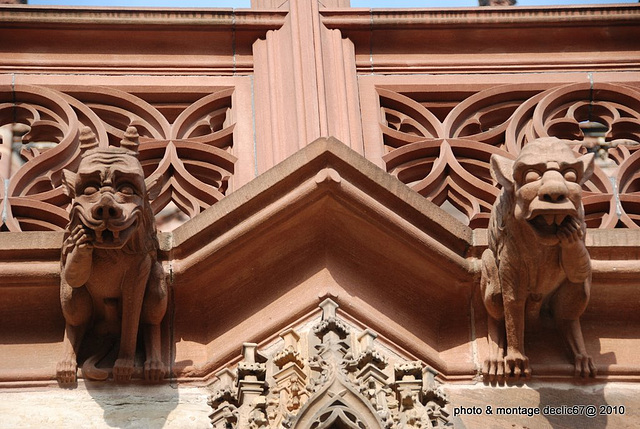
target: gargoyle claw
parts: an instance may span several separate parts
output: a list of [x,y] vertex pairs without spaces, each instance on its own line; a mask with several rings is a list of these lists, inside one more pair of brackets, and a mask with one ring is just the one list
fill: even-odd
[[132,376],[134,367],[133,363],[133,359],[125,359],[121,358],[116,360],[113,369],[113,377],[116,382],[126,382],[130,381]]
[[483,372],[483,376],[484,380],[490,383],[500,383],[504,381],[505,365],[503,359],[488,359],[484,361]]
[[147,360],[144,365],[144,377],[146,381],[157,382],[161,381],[164,377],[165,373],[165,369],[163,364],[161,361],[153,360]]
[[584,378],[591,377],[596,377],[597,373],[597,369],[594,364],[590,356],[577,354],[575,357],[575,371],[574,373],[576,377],[580,377]]
[[77,366],[75,360],[76,359],[64,359],[58,363],[56,370],[56,375],[58,382],[62,385],[67,385],[75,383],[76,381]]
[[508,377],[512,378],[516,381],[520,380],[521,378],[526,379],[530,378],[531,372],[529,365],[529,360],[527,357],[520,354],[510,354],[505,357],[505,361],[504,359],[507,375]]

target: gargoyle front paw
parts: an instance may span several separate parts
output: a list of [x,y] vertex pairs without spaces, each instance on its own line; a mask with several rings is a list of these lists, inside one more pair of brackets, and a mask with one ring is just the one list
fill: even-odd
[[75,358],[68,357],[58,362],[56,370],[56,377],[59,383],[63,385],[68,385],[76,382],[77,364]]
[[560,227],[557,233],[561,246],[566,247],[574,245],[580,242],[583,237],[583,232],[580,223],[576,218],[572,218]]
[[159,382],[164,378],[165,372],[165,368],[163,363],[158,360],[150,359],[145,362],[144,367],[144,376],[145,380],[155,382]]
[[85,227],[82,225],[76,225],[67,239],[66,238],[65,244],[73,251],[84,253],[91,253],[93,249],[92,238]]
[[489,358],[485,360],[483,367],[483,374],[484,380],[490,383],[497,382],[502,382],[504,379],[505,366],[504,359],[500,358],[495,359]]
[[597,370],[590,356],[579,354],[575,356],[575,376],[578,377],[586,378],[589,376],[594,378],[597,374]]
[[134,367],[133,363],[133,359],[118,358],[116,361],[113,368],[113,377],[116,382],[126,382],[130,381],[132,376]]
[[528,379],[531,375],[531,370],[529,366],[529,359],[521,353],[514,352],[516,353],[509,353],[504,359],[505,364],[506,376],[512,378],[517,381],[521,378]]

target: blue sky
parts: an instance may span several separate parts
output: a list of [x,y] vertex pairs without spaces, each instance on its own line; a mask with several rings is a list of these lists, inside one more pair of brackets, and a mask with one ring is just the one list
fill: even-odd
[[[28,4],[37,5],[64,5],[87,6],[132,6],[155,7],[212,7],[235,8],[250,8],[250,0],[30,0]],[[477,0],[357,0],[351,0],[351,7],[397,8],[402,7],[456,7],[477,6]],[[637,3],[637,0],[518,0],[518,6],[557,5],[594,4]]]

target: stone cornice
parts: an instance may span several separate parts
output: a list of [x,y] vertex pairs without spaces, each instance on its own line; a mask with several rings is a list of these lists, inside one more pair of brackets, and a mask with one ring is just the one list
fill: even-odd
[[17,6],[0,5],[0,22],[3,26],[22,27],[32,25],[41,27],[45,25],[49,27],[70,25],[75,26],[124,26],[133,25],[137,27],[154,26],[173,27],[187,26],[192,27],[215,26],[221,28],[234,28],[238,30],[262,30],[277,29],[283,24],[286,11],[256,11],[248,9],[210,8],[205,9],[197,8],[179,9],[159,8],[72,7],[56,6]]
[[588,24],[593,25],[631,24],[640,22],[640,4],[627,5],[562,6],[544,7],[524,7],[502,8],[489,7],[477,8],[399,9],[365,9],[361,8],[322,10],[322,21],[329,28],[370,30],[397,29],[405,30],[435,26],[481,26],[508,25],[520,26],[538,25],[545,26],[557,23],[567,26]]
[[0,34],[3,56],[0,66],[0,71],[7,72],[119,74],[188,75],[225,75],[249,73],[253,71],[252,45],[269,31],[278,29],[283,25],[286,12],[222,9],[164,9],[11,6],[0,5]]
[[[561,22],[563,26],[580,25],[619,25],[640,23],[640,4],[613,5],[494,8],[490,7],[480,8],[376,9],[353,8],[322,9],[322,22],[329,28],[368,29],[413,29],[427,26],[524,25],[549,25]],[[0,5],[0,24],[13,26],[40,25],[122,25],[151,26],[155,25],[170,26],[227,26],[239,29],[276,29],[281,26],[288,11],[218,8],[127,8],[105,7],[27,6]]]
[[499,72],[542,72],[552,70],[637,70],[639,62],[637,47],[632,42],[640,37],[640,4],[628,5],[613,5],[542,7],[415,9],[334,9],[321,12],[323,25],[331,29],[336,29],[355,44],[357,71],[364,73],[385,74]]

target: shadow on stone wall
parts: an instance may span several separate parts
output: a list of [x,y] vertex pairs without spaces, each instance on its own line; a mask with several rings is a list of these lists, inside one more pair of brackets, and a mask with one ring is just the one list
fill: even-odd
[[[190,427],[188,417],[175,412],[181,401],[179,390],[169,384],[146,384],[134,381],[129,384],[117,384],[109,380],[104,382],[90,381],[85,382],[86,389],[95,403],[102,409],[101,419],[108,427],[119,428],[154,428],[177,427]],[[178,420],[184,420],[179,425]]]
[[608,427],[608,415],[599,412],[605,408],[608,404],[605,397],[603,385],[591,385],[587,384],[583,386],[577,386],[541,387],[535,389],[541,397],[539,407],[551,427],[556,428],[571,428],[597,429]]

